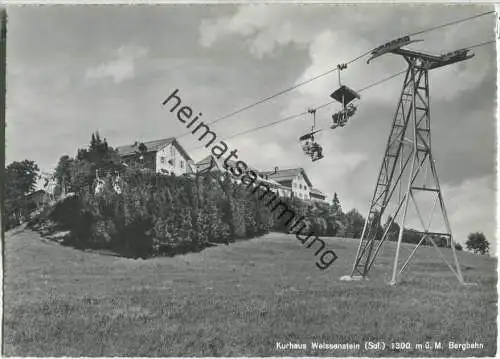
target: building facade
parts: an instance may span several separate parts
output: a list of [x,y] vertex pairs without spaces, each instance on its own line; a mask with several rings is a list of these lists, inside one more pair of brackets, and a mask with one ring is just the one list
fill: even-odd
[[282,187],[286,188],[287,193],[289,193],[291,197],[296,197],[306,201],[310,201],[310,193],[312,186],[311,182],[308,177],[303,168],[293,168],[295,169],[290,169],[270,171],[261,172],[261,175],[273,180],[279,183]]
[[175,138],[166,138],[166,139],[144,142],[135,142],[131,145],[120,146],[116,148],[119,154],[122,158],[125,164],[130,165],[139,165],[143,168],[151,170],[157,173],[170,174],[178,176],[193,173],[193,162],[191,158]]
[[[248,170],[254,171],[258,176],[256,181],[265,185],[281,197],[295,197],[307,201],[324,202],[327,196],[319,190],[312,187],[311,181],[309,179],[303,168],[269,171],[259,171],[248,166]],[[210,170],[218,170],[223,173],[229,170],[236,163],[233,161],[228,161],[226,169],[223,162],[210,155],[196,163],[196,169],[198,173],[204,172]],[[233,183],[239,183],[242,181],[238,178],[233,178]]]
[[[196,170],[200,173],[210,170],[210,171],[217,170],[221,171],[223,173],[230,171],[231,167],[236,167],[236,161],[227,161],[227,169],[225,166],[223,161],[218,159],[211,155],[209,155],[202,160],[196,163]],[[247,171],[253,171],[257,176],[256,183],[260,183],[267,186],[271,191],[277,194],[282,197],[292,197],[291,191],[288,187],[284,186],[270,178],[267,174],[262,173],[256,169],[248,166]],[[233,183],[241,183],[241,178],[232,178]],[[242,177],[242,175],[237,177]]]

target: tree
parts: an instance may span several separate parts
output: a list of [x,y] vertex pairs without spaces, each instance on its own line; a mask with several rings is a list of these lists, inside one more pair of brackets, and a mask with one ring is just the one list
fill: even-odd
[[353,238],[357,238],[361,237],[365,221],[364,217],[355,209],[353,209],[346,213],[345,218],[346,222],[345,235],[347,237]]
[[138,156],[139,162],[137,162],[132,165],[136,167],[134,168],[140,168],[140,169],[144,168],[146,156],[148,149],[146,145],[142,142],[138,145],[136,152],[135,150],[135,152]]
[[143,143],[141,142],[138,147],[139,153],[139,154],[143,155],[147,153],[147,146]]
[[63,193],[67,192],[70,187],[71,183],[72,175],[72,171],[74,164],[75,160],[67,155],[62,155],[59,160],[56,168],[54,176]]
[[120,155],[112,148],[108,144],[106,139],[102,140],[98,131],[92,134],[89,147],[85,149],[79,149],[75,160],[71,169],[71,187],[73,191],[78,191],[85,187],[90,187],[94,182],[97,170],[121,170],[122,168]]
[[120,163],[120,157],[116,151],[111,147],[107,143],[106,139],[101,140],[100,135],[97,130],[91,137],[90,146],[86,149],[79,149],[77,155],[77,160],[85,160],[90,162],[94,164],[97,168],[101,168],[106,166],[113,165]]
[[334,215],[342,212],[342,210],[341,205],[337,194],[335,191],[332,201],[332,211]]
[[35,162],[27,159],[21,162],[13,162],[5,168],[5,199],[4,206],[7,222],[7,229],[17,224],[26,213],[27,209],[27,204],[24,197],[35,189],[36,182],[39,177],[39,168]]
[[34,190],[38,177],[39,169],[34,161],[26,160],[20,162],[13,162],[6,167],[5,172],[5,199],[14,199],[25,195]]
[[455,249],[459,251],[462,251],[463,249],[462,245],[459,243],[455,243]]
[[476,233],[471,233],[468,235],[468,239],[465,244],[467,249],[472,251],[476,254],[480,254],[483,255],[488,254],[489,250],[489,243],[483,233],[479,232],[474,232]]
[[[400,227],[398,223],[394,220],[389,229],[387,233],[387,240],[392,241],[397,241],[400,229]],[[392,220],[393,220],[392,216],[389,216],[383,228],[384,232],[387,228]]]

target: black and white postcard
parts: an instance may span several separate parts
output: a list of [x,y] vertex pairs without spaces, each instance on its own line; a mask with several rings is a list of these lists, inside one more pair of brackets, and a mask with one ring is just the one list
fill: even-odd
[[2,203],[3,304],[2,355],[23,357],[495,357],[497,350],[497,62],[498,14],[492,4],[336,4],[251,2],[244,3],[35,5],[7,4],[0,9],[0,54],[4,159]]

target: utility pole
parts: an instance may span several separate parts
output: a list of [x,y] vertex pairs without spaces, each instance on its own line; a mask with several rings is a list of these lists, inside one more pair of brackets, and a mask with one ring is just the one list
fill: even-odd
[[[426,239],[430,241],[444,261],[462,284],[464,282],[456,254],[452,233],[445,206],[431,149],[429,71],[438,68],[469,59],[474,56],[468,49],[459,50],[440,56],[400,48],[416,41],[407,36],[381,46],[372,51],[372,59],[387,53],[399,55],[406,61],[408,65],[395,115],[392,124],[367,217],[354,263],[351,275],[340,278],[345,280],[365,279],[372,267],[382,245],[387,238],[392,224],[397,220],[400,226],[392,273],[391,284],[396,284],[399,277],[407,266],[417,249]],[[399,258],[405,225],[409,217],[408,210],[414,207],[416,215],[412,218],[418,220],[422,228],[418,231],[421,236],[420,241],[400,267]],[[439,249],[434,240],[437,237],[446,237],[453,254],[454,264],[449,263]],[[442,221],[442,229],[436,232],[431,229],[434,213],[438,207]],[[383,214],[389,214],[392,219],[383,232],[383,235],[377,234]],[[427,220],[423,216],[421,203],[426,204],[433,202],[432,210]],[[418,196],[425,192],[425,200]]]

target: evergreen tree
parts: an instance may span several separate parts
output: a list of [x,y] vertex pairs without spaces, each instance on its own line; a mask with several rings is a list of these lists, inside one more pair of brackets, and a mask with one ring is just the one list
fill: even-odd
[[122,169],[121,159],[117,152],[111,147],[107,143],[106,139],[102,140],[98,131],[92,133],[89,147],[85,149],[79,149],[77,153],[76,160],[72,168],[72,191],[78,191],[85,187],[86,188],[90,188],[95,180],[97,171],[101,171],[108,172]]
[[333,214],[337,214],[342,212],[342,210],[341,205],[337,194],[335,191],[332,201],[332,210]]
[[67,192],[71,185],[72,174],[74,163],[74,159],[66,155],[62,155],[59,160],[56,168],[54,176],[63,193]]
[[139,152],[141,155],[145,155],[143,154],[147,153],[147,149],[148,150],[146,145],[145,144],[141,142],[138,147]]
[[39,177],[39,169],[36,163],[34,161],[26,160],[19,162],[13,162],[5,168],[4,177],[4,207],[6,223],[5,229],[8,229],[18,224],[22,217],[26,215],[28,210],[25,195],[31,192],[35,189],[36,182]]
[[355,238],[360,238],[363,230],[365,219],[355,208],[346,213],[345,218],[346,222],[345,235],[346,237]]

